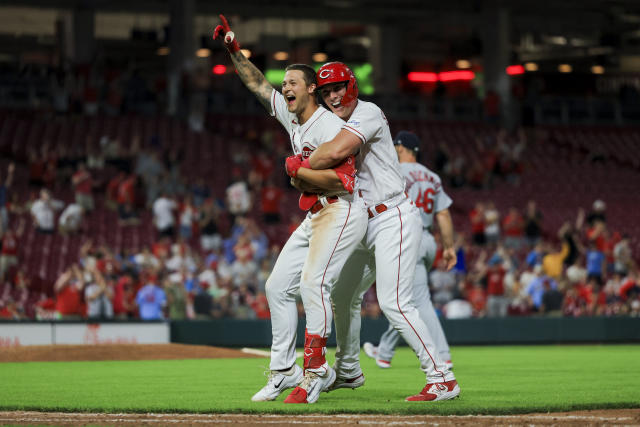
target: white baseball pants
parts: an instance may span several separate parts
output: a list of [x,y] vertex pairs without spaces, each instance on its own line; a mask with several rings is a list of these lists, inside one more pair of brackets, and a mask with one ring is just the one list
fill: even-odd
[[362,245],[357,248],[348,261],[332,293],[337,340],[336,361],[335,368],[338,376],[344,378],[354,378],[362,373],[359,362],[360,344],[360,313],[362,297],[372,282],[372,276],[375,275],[377,296],[380,307],[390,323],[402,336],[416,354],[428,383],[437,383],[455,379],[454,374],[447,369],[444,362],[438,355],[431,335],[413,302],[413,288],[415,268],[420,248],[422,225],[419,213],[412,203],[407,199],[398,205],[370,219],[366,235]]
[[315,214],[309,214],[284,245],[265,287],[271,315],[272,329],[272,340],[270,370],[280,370],[290,368],[295,363],[296,357],[295,350],[298,315],[296,307],[296,297],[300,292],[305,309],[307,333],[327,338],[331,331],[332,313],[330,299],[331,291],[347,259],[364,236],[367,226],[367,214],[361,201],[349,202],[341,199],[335,203],[329,204]]
[[[416,266],[413,289],[413,302],[432,336],[440,358],[445,361],[451,360],[450,349],[441,324],[431,301],[428,283],[428,272],[431,268],[436,255],[437,246],[434,238],[427,230],[423,230],[420,248],[420,257]],[[396,329],[390,324],[387,330],[382,335],[378,347],[378,357],[383,360],[391,361],[394,355],[395,351],[400,335]]]

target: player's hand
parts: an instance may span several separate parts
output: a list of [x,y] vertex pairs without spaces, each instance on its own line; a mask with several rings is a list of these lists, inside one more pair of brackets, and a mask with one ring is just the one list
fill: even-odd
[[355,155],[350,155],[341,163],[333,168],[336,173],[338,177],[341,181],[345,190],[352,194],[354,190],[355,182],[355,176],[357,171],[355,167]]
[[299,153],[298,155],[292,156],[287,157],[285,164],[287,175],[296,179],[298,171],[302,164],[302,157]]
[[443,258],[446,262],[446,270],[449,271],[455,266],[457,262],[457,258],[456,253],[454,248],[447,248],[449,249],[444,249],[442,255]]
[[217,26],[214,30],[213,37],[214,40],[218,38],[218,37],[222,37],[225,47],[232,53],[239,51],[240,47],[238,43],[235,39],[235,35],[233,31],[231,31],[230,27],[224,15],[220,14],[219,16],[222,24]]

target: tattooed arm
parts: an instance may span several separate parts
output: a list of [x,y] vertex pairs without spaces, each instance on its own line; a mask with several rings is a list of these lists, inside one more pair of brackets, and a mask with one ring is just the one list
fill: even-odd
[[241,51],[240,46],[235,38],[235,34],[231,29],[224,15],[219,15],[221,23],[215,28],[213,36],[214,39],[220,38],[230,55],[238,74],[245,85],[257,98],[264,107],[271,112],[270,99],[273,88],[267,81],[263,74],[248,60]]
[[232,61],[234,64],[240,78],[245,85],[256,97],[261,104],[269,111],[271,111],[270,99],[274,88],[269,84],[265,77],[256,66],[249,61],[241,51],[230,53]]

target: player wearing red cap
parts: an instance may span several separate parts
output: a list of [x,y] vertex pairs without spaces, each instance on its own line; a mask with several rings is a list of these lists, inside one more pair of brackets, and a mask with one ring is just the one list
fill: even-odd
[[348,155],[356,154],[360,192],[368,212],[369,222],[363,244],[356,249],[347,262],[338,282],[333,288],[332,297],[338,344],[335,368],[338,376],[333,388],[357,388],[365,382],[359,362],[360,301],[358,297],[359,285],[364,275],[375,273],[378,299],[381,309],[391,324],[414,350],[426,375],[427,384],[419,394],[407,397],[407,401],[434,401],[452,399],[459,395],[460,389],[453,374],[439,356],[429,331],[412,301],[414,273],[420,247],[422,228],[420,214],[405,192],[405,184],[387,120],[381,109],[372,103],[359,100],[357,82],[353,72],[343,63],[331,62],[322,66],[316,73],[319,92],[324,103],[345,122],[335,138],[319,147],[310,157],[310,166],[319,169],[330,167]]

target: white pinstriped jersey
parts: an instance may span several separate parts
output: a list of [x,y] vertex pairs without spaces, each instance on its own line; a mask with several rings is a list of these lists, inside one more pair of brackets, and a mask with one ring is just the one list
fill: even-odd
[[[287,103],[283,95],[273,88],[271,99],[271,110],[270,114],[276,118],[289,133],[293,154],[302,154],[303,158],[308,158],[315,149],[320,145],[325,142],[331,141],[340,131],[344,121],[321,106],[312,115],[304,124],[300,125],[296,115],[288,111]],[[349,196],[348,192],[332,192],[324,195],[339,195]],[[357,189],[357,181],[355,185]]]
[[381,109],[372,103],[359,100],[351,116],[347,122],[342,124],[342,128],[349,131],[358,136],[362,143],[359,154],[357,157],[359,186],[366,206],[375,205],[398,195],[404,191],[404,180],[401,174],[397,157],[387,120]]
[[423,227],[430,227],[433,223],[434,214],[448,208],[452,204],[452,200],[445,192],[442,186],[439,176],[421,164],[416,162],[404,162],[399,164],[406,183],[406,189],[409,196],[414,202],[420,211]]

